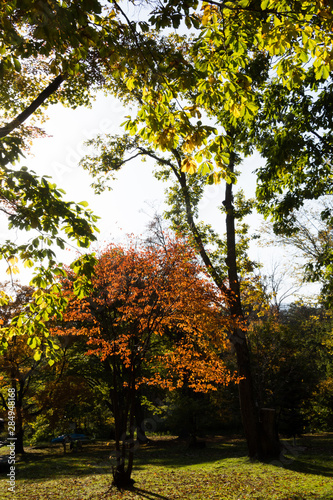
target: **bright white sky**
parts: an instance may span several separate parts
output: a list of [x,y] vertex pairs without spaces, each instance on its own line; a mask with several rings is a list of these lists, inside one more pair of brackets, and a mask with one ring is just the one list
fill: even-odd
[[[125,108],[114,98],[101,95],[96,99],[91,109],[83,108],[72,110],[59,106],[50,107],[48,111],[49,120],[42,126],[51,137],[36,140],[28,157],[21,160],[21,165],[25,165],[40,175],[50,175],[58,187],[66,191],[66,199],[77,202],[87,201],[91,209],[101,218],[98,224],[100,231],[98,246],[102,248],[111,241],[123,242],[129,232],[138,235],[143,233],[155,209],[162,213],[164,194],[166,184],[159,181],[152,175],[152,165],[148,162],[142,163],[139,159],[124,167],[117,175],[117,180],[112,183],[113,189],[97,196],[90,186],[92,179],[78,164],[87,151],[84,142],[98,134],[109,133],[113,134],[122,133],[120,124],[125,121],[125,116],[130,114],[130,110]],[[224,184],[208,187],[201,205],[201,219],[212,224],[215,229],[222,233],[225,233],[224,218],[217,209],[224,197]],[[252,173],[262,160],[258,155],[245,162],[242,168],[243,173],[238,186],[244,189],[246,197],[253,197],[255,188],[255,178]],[[265,263],[265,273],[270,273],[273,262],[281,259],[283,255],[282,249],[261,248],[254,244],[251,249],[251,258]],[[73,260],[76,256],[75,251],[59,252],[59,258],[67,263]],[[252,233],[259,229],[261,223],[258,216],[254,215],[249,218]],[[5,219],[0,219],[1,238],[9,238]],[[28,274],[24,270],[18,277],[26,282]]]
[[[148,206],[154,204],[157,210],[163,211],[164,192],[166,184],[155,179],[152,173],[153,164],[148,161],[143,163],[138,159],[127,165],[117,174],[117,180],[112,182],[113,190],[105,192],[101,195],[95,195],[90,185],[93,179],[78,164],[80,160],[87,152],[87,148],[84,144],[86,140],[103,133],[120,134],[124,131],[120,125],[131,112],[123,107],[116,99],[102,95],[93,103],[92,109],[82,108],[72,110],[59,106],[50,107],[47,113],[50,119],[42,126],[51,137],[35,140],[29,156],[19,162],[41,175],[49,175],[58,186],[66,191],[66,198],[77,202],[86,200],[89,206],[101,219],[98,224],[101,232],[100,242],[123,238],[128,233],[141,234],[154,210]],[[217,224],[221,224],[221,232],[224,231],[224,217],[217,218],[216,206],[222,202],[224,195],[224,185],[207,186],[207,192],[202,203],[202,219]],[[247,174],[246,195],[253,196],[255,187],[254,177]],[[254,167],[247,167],[249,174]]]
[[90,186],[92,179],[78,164],[80,160],[87,152],[87,148],[84,144],[86,140],[94,137],[98,134],[108,133],[112,134],[121,133],[120,124],[125,121],[125,116],[130,112],[114,99],[100,96],[93,105],[93,109],[81,108],[74,110],[66,109],[61,106],[54,106],[48,110],[49,119],[44,126],[45,131],[53,137],[37,140],[33,151],[35,157],[23,162],[40,174],[47,174],[51,176],[56,184],[67,192],[66,198],[77,202],[85,200],[89,203],[89,207],[102,218],[99,224],[102,238],[108,240],[119,237],[122,232],[137,232],[144,224],[144,216],[137,211],[143,207],[145,200],[161,199],[163,192],[163,187],[153,177],[150,170],[141,163],[128,166],[117,176],[119,180],[115,182],[113,191],[106,191],[103,195],[96,196]]

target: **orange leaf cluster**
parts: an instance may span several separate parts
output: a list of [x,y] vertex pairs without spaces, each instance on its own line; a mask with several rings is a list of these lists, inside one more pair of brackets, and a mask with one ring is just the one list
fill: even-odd
[[129,246],[109,245],[101,254],[96,265],[90,295],[82,299],[77,299],[72,291],[71,280],[64,281],[64,289],[69,298],[69,305],[62,325],[54,329],[55,334],[86,335],[90,354],[98,355],[102,360],[116,358],[128,371],[136,374],[135,379],[136,386],[145,383],[174,388],[186,382],[195,390],[206,391],[221,383],[228,383],[233,377],[224,366],[221,355],[227,347],[227,333],[230,328],[224,297],[200,266],[193,251],[185,241],[171,239],[165,248],[133,245]]

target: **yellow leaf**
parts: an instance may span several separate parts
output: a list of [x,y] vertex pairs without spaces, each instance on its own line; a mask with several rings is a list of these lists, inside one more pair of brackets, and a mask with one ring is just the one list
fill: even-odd
[[196,163],[192,158],[186,157],[182,162],[182,171],[187,173],[192,174],[196,173],[197,169],[197,167]]
[[245,107],[241,105],[238,105],[234,103],[230,108],[231,113],[236,117],[234,118],[239,118],[241,115],[242,109]]
[[207,5],[204,8],[204,12],[201,21],[203,26],[207,25],[211,18],[211,7]]
[[14,257],[10,257],[8,260],[8,264],[10,265],[13,265],[18,263],[18,258],[16,256],[12,256]]
[[192,140],[192,138],[189,138],[183,145],[182,147],[183,151],[188,153],[192,153],[195,148],[195,144]]
[[130,78],[126,81],[126,85],[128,89],[128,90],[132,90],[135,86],[135,82],[134,78]]
[[39,361],[41,359],[42,353],[40,351],[36,351],[33,357],[35,361]]
[[208,176],[208,184],[212,185],[213,184],[219,184],[221,181],[221,177],[218,173],[214,172]]

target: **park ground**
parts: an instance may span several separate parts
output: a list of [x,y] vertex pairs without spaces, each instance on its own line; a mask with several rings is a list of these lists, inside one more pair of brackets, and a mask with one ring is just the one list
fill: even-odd
[[[205,448],[192,448],[185,442],[170,436],[152,436],[149,444],[138,448],[133,476],[135,483],[133,489],[120,492],[110,486],[112,479],[111,470],[113,459],[113,442],[104,442],[86,443],[81,452],[64,453],[61,445],[46,445],[38,447],[26,447],[26,455],[16,463],[16,483],[15,496],[7,490],[8,485],[5,473],[1,475],[0,488],[0,498],[18,500],[110,500],[133,500],[137,499],[166,500],[180,499],[185,500],[241,500],[245,499],[268,500],[333,500],[333,433],[329,434],[306,435],[296,440],[295,447],[291,440],[285,440],[286,449],[279,461],[263,463],[251,461],[247,459],[245,441],[236,436],[207,438]],[[3,448],[3,455],[7,451]]]

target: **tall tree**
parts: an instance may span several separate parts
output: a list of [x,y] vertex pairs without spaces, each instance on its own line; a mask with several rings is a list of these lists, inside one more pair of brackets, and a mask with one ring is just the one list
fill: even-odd
[[134,434],[135,430],[136,396],[138,388],[143,384],[151,384],[171,389],[182,386],[184,382],[195,391],[206,391],[221,383],[226,384],[233,378],[219,357],[219,353],[226,345],[226,331],[230,320],[222,313],[225,298],[208,279],[186,242],[168,241],[166,248],[130,246],[124,247],[110,245],[101,255],[96,266],[91,291],[88,297],[79,300],[72,295],[71,281],[64,282],[64,288],[68,291],[69,304],[64,323],[53,331],[57,334],[86,335],[90,353],[99,357],[109,377],[111,407],[115,420],[115,431],[117,462],[114,472],[114,484],[119,487],[131,484],[131,477],[135,446]]

